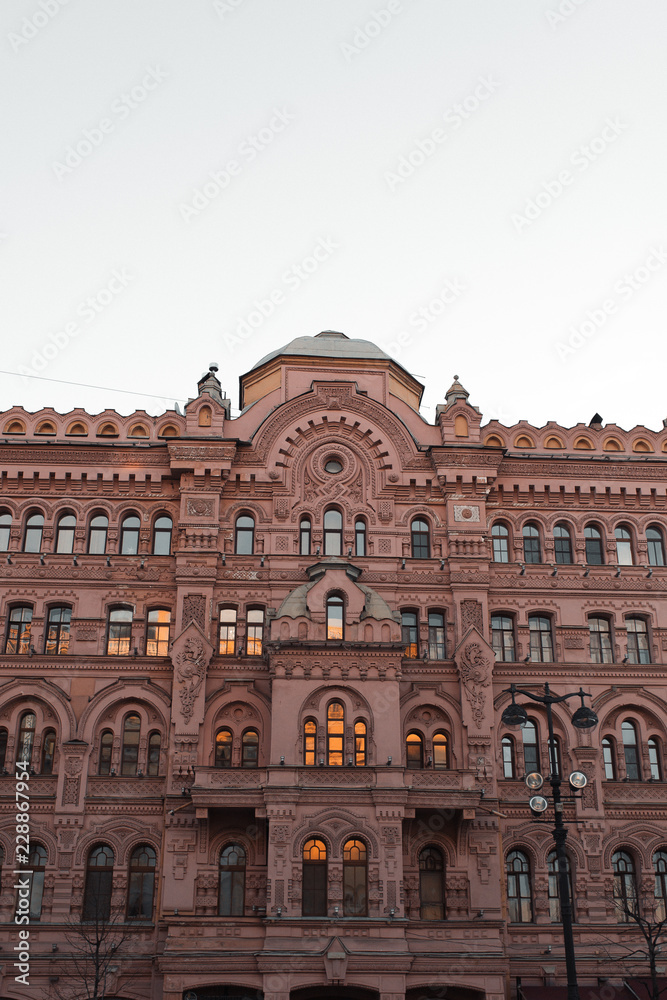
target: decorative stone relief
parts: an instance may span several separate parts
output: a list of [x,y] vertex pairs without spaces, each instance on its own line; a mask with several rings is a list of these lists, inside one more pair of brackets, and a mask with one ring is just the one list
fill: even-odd
[[196,499],[187,499],[187,513],[190,516],[207,517],[214,515],[214,504],[212,500]]
[[195,622],[204,634],[206,630],[205,623],[205,606],[206,602],[204,596],[200,594],[189,594],[184,597],[183,606],[183,625],[186,626],[191,622]]
[[171,653],[174,666],[174,678],[177,697],[173,699],[173,712],[176,717],[177,732],[184,732],[197,727],[203,716],[204,680],[207,668],[213,653],[213,648],[195,622],[191,622],[173,644]]
[[454,520],[457,522],[463,522],[468,521],[472,523],[479,523],[480,519],[480,510],[479,506],[469,505],[454,505]]
[[481,603],[475,600],[463,600],[460,605],[461,615],[461,635],[464,635],[470,627],[475,627],[481,634],[483,629],[482,608]]
[[465,694],[470,706],[473,719],[477,728],[482,728],[485,711],[486,693],[484,689],[490,685],[492,665],[489,655],[480,643],[473,636],[465,645],[459,655],[459,670]]

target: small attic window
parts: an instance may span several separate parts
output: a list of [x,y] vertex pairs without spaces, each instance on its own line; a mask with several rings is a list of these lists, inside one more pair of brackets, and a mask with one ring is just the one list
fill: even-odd
[[139,423],[132,426],[128,434],[128,437],[139,438],[144,438],[149,437],[149,432],[145,425]]
[[496,447],[504,447],[504,441],[497,435],[492,435],[488,436],[485,442],[485,446]]
[[469,437],[468,421],[464,415],[460,414],[455,417],[454,426],[455,436],[460,437]]
[[633,452],[640,453],[646,453],[653,452],[653,449],[650,443],[644,439],[637,439],[633,444],[632,448]]
[[554,436],[550,436],[544,443],[544,447],[548,449],[562,449],[564,446],[562,441],[558,437]]
[[66,435],[77,436],[87,436],[88,430],[86,426],[81,421],[76,421],[69,426],[66,432]]
[[624,450],[622,445],[620,441],[614,438],[608,438],[603,445],[603,451],[610,452],[619,452]]
[[586,437],[580,437],[575,440],[574,445],[574,449],[581,450],[594,450],[594,446],[592,442]]
[[212,423],[212,409],[208,406],[202,406],[199,411],[198,418],[198,425],[201,427],[210,427]]
[[520,448],[533,448],[535,447],[534,443],[531,438],[526,435],[519,435],[515,441],[515,447]]
[[108,436],[106,437],[118,436],[118,429],[116,425],[110,422],[102,424],[97,431],[97,436]]
[[50,435],[52,436],[56,434],[56,428],[54,423],[50,421],[43,421],[38,424],[35,430],[35,435]]
[[25,426],[23,422],[19,420],[11,420],[5,427],[3,433],[6,434],[26,434]]
[[162,427],[159,432],[158,436],[163,437],[179,437],[179,432],[177,428],[172,424],[167,424]]

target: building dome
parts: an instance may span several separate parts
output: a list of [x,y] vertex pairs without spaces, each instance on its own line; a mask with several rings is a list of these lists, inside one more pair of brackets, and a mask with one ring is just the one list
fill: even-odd
[[389,356],[376,345],[369,341],[360,339],[352,339],[340,332],[326,330],[314,336],[305,336],[297,337],[286,345],[268,354],[255,364],[251,370],[255,370],[278,356],[307,356],[327,358],[372,359],[382,359],[391,360]]

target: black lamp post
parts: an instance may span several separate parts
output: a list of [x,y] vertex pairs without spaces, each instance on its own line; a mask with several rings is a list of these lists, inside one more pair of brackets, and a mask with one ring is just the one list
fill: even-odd
[[[526,708],[515,703],[515,694],[518,693],[545,706],[547,717],[549,737],[549,760],[550,770],[549,781],[552,789],[555,817],[553,833],[558,866],[560,903],[567,976],[567,1000],[580,1000],[577,979],[572,923],[572,902],[570,895],[567,858],[565,847],[567,832],[563,817],[563,805],[561,797],[561,780],[556,764],[552,709],[553,704],[565,702],[572,697],[581,697],[581,705],[574,713],[571,720],[573,727],[580,729],[592,729],[599,723],[594,711],[584,705],[584,697],[592,697],[585,694],[582,688],[575,692],[560,696],[551,694],[549,684],[545,682],[543,696],[512,684],[508,690],[512,697],[512,703],[502,712],[502,722],[508,726],[523,725],[527,720]],[[585,776],[580,779],[585,783]]]

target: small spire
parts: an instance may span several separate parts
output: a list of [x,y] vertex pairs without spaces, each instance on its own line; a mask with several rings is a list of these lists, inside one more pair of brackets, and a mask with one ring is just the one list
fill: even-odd
[[454,374],[454,382],[447,392],[445,396],[448,405],[458,399],[468,400],[469,394],[465,388],[458,381],[459,376]]
[[218,364],[211,361],[208,372],[204,373],[198,382],[198,397],[204,393],[208,394],[218,402],[222,402],[221,384],[216,375],[218,368]]

